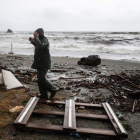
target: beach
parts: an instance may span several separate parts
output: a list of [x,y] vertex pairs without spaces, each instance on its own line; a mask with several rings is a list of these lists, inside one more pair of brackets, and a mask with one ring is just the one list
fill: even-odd
[[[74,99],[75,101],[89,103],[100,103],[106,100],[102,97],[106,97],[112,107],[115,112],[119,112],[123,115],[123,119],[119,121],[127,126],[126,128],[128,133],[128,140],[137,139],[140,135],[140,125],[139,127],[140,119],[139,121],[140,111],[139,109],[134,113],[131,112],[131,106],[133,106],[133,99],[130,100],[130,108],[127,108],[124,112],[124,108],[117,107],[113,102],[108,99],[115,94],[110,90],[106,88],[102,87],[95,88],[91,89],[87,87],[74,87],[70,83],[81,80],[81,82],[85,79],[79,78],[82,76],[86,76],[87,80],[91,79],[92,80],[97,77],[104,76],[108,76],[117,74],[121,73],[134,74],[140,74],[140,67],[139,62],[124,60],[112,60],[102,59],[101,64],[96,67],[77,65],[77,63],[80,58],[58,57],[52,57],[52,69],[57,69],[66,70],[66,72],[53,72],[49,71],[46,78],[47,78],[55,85],[61,89],[56,95],[55,100],[61,101],[65,101],[67,99]],[[35,139],[60,139],[62,140],[69,139],[67,140],[76,139],[68,134],[47,133],[43,133],[34,131],[28,131],[16,130],[13,126],[13,121],[18,114],[14,115],[14,117],[8,114],[8,116],[12,118],[11,122],[5,126],[0,130],[1,132],[6,131],[6,133],[3,139],[22,139],[26,140]],[[36,71],[30,68],[33,61],[33,55],[18,55],[0,54],[0,62],[1,68],[9,70],[13,73],[16,69],[21,72],[34,72]],[[13,97],[17,93],[20,99],[20,92],[27,95],[26,102],[17,103],[17,105],[24,105],[24,107],[31,96],[35,96],[39,92],[38,89],[37,83],[30,81],[26,82],[19,76],[18,80],[29,90],[24,91],[14,90],[6,92],[6,95],[13,93]],[[101,123],[99,124],[96,122],[87,121],[87,123],[77,121],[77,125],[79,126],[95,128],[101,128],[99,127],[111,129],[111,126],[105,123]],[[31,122],[39,122],[52,124],[53,123],[57,124],[62,125],[62,120],[57,118],[51,118],[51,123],[48,117],[47,121],[43,118],[34,116],[31,120]],[[96,136],[88,135],[86,136],[82,135],[80,139],[91,139],[103,140],[101,139],[111,140],[110,138],[94,137]],[[63,110],[63,108],[57,106],[53,109],[57,110]],[[5,90],[4,87],[0,89],[0,93],[4,94]],[[4,96],[0,96],[0,101],[4,100]],[[12,100],[8,103],[12,102],[11,105],[15,105]],[[9,106],[8,110],[9,109],[15,106]],[[47,109],[52,109],[48,105]],[[73,77],[72,79],[69,77]],[[138,101],[139,104],[139,100]]]

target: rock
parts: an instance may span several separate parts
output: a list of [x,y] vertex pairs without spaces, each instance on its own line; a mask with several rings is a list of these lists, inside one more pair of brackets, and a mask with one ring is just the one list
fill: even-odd
[[118,117],[121,113],[120,112],[116,112],[116,114]]
[[17,106],[9,110],[9,112],[14,113],[19,112],[25,107],[21,106]]
[[79,109],[85,109],[85,107],[83,106],[79,106]]
[[89,55],[91,56],[81,58],[78,62],[78,65],[85,65],[92,66],[96,66],[100,64],[101,64],[101,60],[99,56],[97,55]]
[[64,124],[63,123],[61,120],[57,120],[57,124],[60,125]]
[[78,37],[74,37],[75,41],[76,40],[80,39]]
[[71,87],[67,87],[64,89],[69,90],[71,89]]
[[59,90],[64,90],[64,87],[59,87]]
[[119,120],[124,120],[124,117],[121,113],[118,117]]
[[9,30],[8,28],[7,33],[13,33],[13,32],[10,28]]
[[140,140],[140,138],[136,138],[135,140]]
[[77,133],[74,135],[76,136],[74,137],[79,139],[80,137],[81,136]]
[[57,106],[60,110],[63,106],[64,105],[57,105]]
[[77,133],[70,133],[70,136],[72,136],[78,139],[80,138],[80,135]]
[[97,92],[96,97],[100,97],[102,94],[103,93],[98,93]]

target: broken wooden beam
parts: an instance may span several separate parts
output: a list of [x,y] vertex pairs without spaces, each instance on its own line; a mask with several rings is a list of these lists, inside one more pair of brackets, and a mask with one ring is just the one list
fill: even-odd
[[71,98],[70,100],[66,100],[65,111],[64,117],[63,130],[76,131],[76,123],[75,108],[75,103]]
[[[46,104],[56,104],[65,105],[66,102],[64,101],[55,101],[49,100],[41,99],[40,98],[39,103]],[[75,106],[79,106],[92,107],[98,108],[102,108],[104,107],[100,104],[93,104],[83,103],[75,102]]]
[[[108,120],[109,119],[107,115],[102,115],[90,114],[80,113],[76,113],[76,118],[90,119],[101,120]],[[42,109],[37,109],[32,113],[36,114],[49,115],[54,115],[63,117],[65,113],[63,112],[53,111]]]
[[135,111],[135,106],[137,102],[137,100],[135,98],[132,109],[132,113],[136,112]]
[[103,106],[111,122],[114,127],[114,128],[116,131],[117,135],[124,137],[127,137],[128,135],[121,123],[119,121],[117,117],[111,107],[108,103],[102,103]]
[[39,98],[35,97],[31,97],[31,98],[28,102],[27,104],[17,118],[14,123],[14,124],[25,125],[27,124],[28,120],[29,120],[31,115],[35,108],[39,100]]
[[51,72],[67,72],[69,70],[61,69],[50,69]]

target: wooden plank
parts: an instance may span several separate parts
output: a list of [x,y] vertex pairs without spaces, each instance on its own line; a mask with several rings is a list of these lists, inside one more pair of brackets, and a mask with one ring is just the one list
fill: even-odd
[[[117,127],[118,128],[114,128],[118,130],[119,129],[120,130],[119,133],[116,134],[123,136],[121,137],[128,137],[128,135],[126,131],[118,119],[116,115],[109,104],[107,103],[105,103],[106,108],[108,109],[112,117],[113,117],[113,121],[116,123]],[[115,126],[115,125],[114,124],[114,126]]]
[[28,121],[36,106],[39,100],[40,99],[36,97],[32,97],[28,102],[27,104],[17,118],[14,123],[15,124],[26,125]]
[[2,70],[2,73],[4,84],[7,90],[10,90],[11,89],[24,87],[15,77],[11,72],[6,70]]
[[66,102],[64,101],[57,101],[49,100],[41,99],[40,98],[39,103],[46,104],[56,104],[65,105]]
[[80,134],[91,134],[103,136],[109,136],[114,137],[112,136],[116,136],[118,135],[114,132],[116,131],[110,130],[104,130],[98,129],[84,128],[77,128],[76,132]]
[[69,125],[68,127],[69,115],[69,100],[66,100],[65,110],[64,119],[63,126],[63,130],[64,130],[69,128],[70,130]]
[[[75,106],[75,102],[76,101],[72,100],[72,121],[73,127],[76,131],[76,117]],[[70,98],[70,100],[71,100],[71,99]]]
[[67,72],[69,70],[65,69],[50,69],[51,72]]
[[[76,113],[76,118],[92,119],[103,120],[108,120],[109,119],[107,115],[103,115],[89,114],[80,113]],[[37,109],[32,113],[37,114],[49,115],[64,116],[64,112],[52,111],[50,111],[42,109]]]
[[42,109],[37,109],[32,113],[37,114],[50,115],[63,116],[64,116],[64,112],[52,111],[50,111]]
[[[106,136],[113,137],[117,136],[115,132],[116,131],[110,130],[105,130],[97,129],[83,128],[77,128],[76,133],[83,134],[90,134],[102,136]],[[67,131],[63,130],[63,127],[58,125],[53,125],[43,124],[29,123],[26,125],[26,128],[30,128],[31,130],[31,128],[35,129],[44,130],[51,131],[60,132],[69,133],[69,131]]]
[[47,130],[54,131],[63,132],[63,126],[55,125],[42,124],[34,123],[28,123],[26,126],[26,128],[31,128],[36,129]]
[[75,108],[75,102],[74,101],[70,99],[71,100],[66,100],[65,112],[64,117],[63,130],[76,131],[76,123]]
[[25,111],[27,107],[30,103],[33,98],[32,96],[24,108],[18,116],[14,122],[14,124],[20,124],[18,121],[22,115]]
[[104,120],[108,120],[108,116],[106,115],[102,115],[90,114],[76,113],[76,118],[80,118],[89,119]]
[[75,102],[75,105],[78,106],[93,107],[98,108],[103,108],[101,104],[94,104],[82,103]]
[[3,77],[1,73],[0,74],[0,85],[4,84]]
[[118,135],[119,133],[120,135],[120,130],[114,120],[114,119],[106,106],[105,103],[102,103],[103,106],[112,124]]
[[[47,104],[58,104],[65,105],[66,102],[64,101],[55,101],[42,99],[38,102],[40,103]],[[75,105],[78,106],[92,107],[99,108],[103,108],[101,104],[95,104],[81,103],[75,102]]]

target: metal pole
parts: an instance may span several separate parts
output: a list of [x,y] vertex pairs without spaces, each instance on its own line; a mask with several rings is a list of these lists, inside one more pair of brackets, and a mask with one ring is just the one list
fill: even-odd
[[13,44],[11,42],[11,52],[8,53],[10,54],[14,54],[13,51]]
[[12,52],[12,48],[13,46],[11,42],[11,53],[14,53]]

